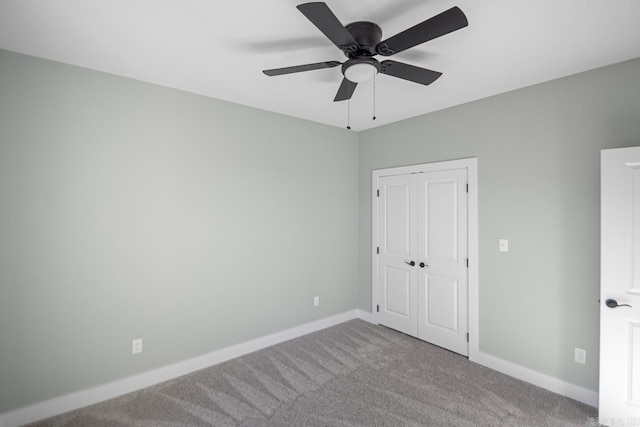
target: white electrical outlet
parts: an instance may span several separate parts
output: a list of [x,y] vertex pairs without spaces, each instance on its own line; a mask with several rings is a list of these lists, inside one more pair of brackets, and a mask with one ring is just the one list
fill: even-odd
[[499,251],[502,252],[509,252],[508,243],[508,239],[499,239]]
[[139,339],[136,339],[132,341],[132,354],[142,353],[142,338]]
[[582,364],[586,364],[586,350],[579,348],[575,347],[577,348],[574,348],[574,362]]
[[319,296],[315,296],[314,299],[314,307],[320,306],[319,305],[320,303]]

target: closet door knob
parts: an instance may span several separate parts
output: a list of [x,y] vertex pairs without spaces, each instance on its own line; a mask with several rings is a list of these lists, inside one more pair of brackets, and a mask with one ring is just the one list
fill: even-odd
[[429,266],[427,265],[423,262],[422,262],[418,265],[422,268],[427,267]]
[[406,262],[405,260],[405,264],[407,264],[411,266],[415,266],[415,262],[414,261]]

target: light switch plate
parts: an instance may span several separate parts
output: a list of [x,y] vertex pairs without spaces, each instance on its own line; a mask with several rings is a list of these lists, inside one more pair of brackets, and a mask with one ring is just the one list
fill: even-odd
[[502,252],[509,252],[508,243],[508,239],[499,239],[499,251]]

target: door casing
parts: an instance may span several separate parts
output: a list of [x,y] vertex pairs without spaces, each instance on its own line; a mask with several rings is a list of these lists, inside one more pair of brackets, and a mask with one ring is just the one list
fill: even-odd
[[371,249],[372,269],[372,307],[373,319],[378,323],[377,309],[378,303],[377,252],[378,232],[378,201],[377,194],[379,177],[388,176],[466,168],[467,172],[469,189],[468,200],[468,255],[469,261],[468,284],[469,360],[475,361],[478,357],[480,340],[478,294],[479,285],[478,278],[478,194],[477,158],[463,159],[416,165],[373,170],[372,175],[372,245]]

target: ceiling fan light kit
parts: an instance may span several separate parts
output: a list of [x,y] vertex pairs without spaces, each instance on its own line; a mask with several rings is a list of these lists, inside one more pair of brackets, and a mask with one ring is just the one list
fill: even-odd
[[359,21],[344,26],[324,2],[312,2],[298,5],[297,8],[333,43],[341,50],[348,59],[343,63],[336,61],[329,61],[268,70],[262,72],[268,76],[274,76],[335,67],[342,65],[343,80],[333,101],[350,100],[358,84],[372,79],[379,73],[424,85],[429,85],[440,77],[443,73],[391,60],[379,61],[373,57],[377,55],[390,56],[415,46],[465,27],[469,24],[466,17],[458,7],[453,7],[387,39],[382,41],[382,30],[377,24],[365,21]]
[[371,57],[362,57],[348,60],[342,66],[342,72],[345,78],[354,83],[362,83],[372,79],[380,70],[380,62]]

